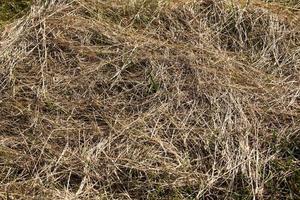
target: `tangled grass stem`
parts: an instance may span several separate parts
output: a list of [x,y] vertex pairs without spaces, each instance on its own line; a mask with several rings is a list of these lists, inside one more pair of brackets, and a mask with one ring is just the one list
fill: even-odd
[[[285,5],[279,2],[271,4],[256,0],[245,6],[245,1],[213,0],[169,0],[142,1],[138,0],[49,0],[46,5],[37,0],[24,17],[8,25],[1,31],[0,48],[0,199],[184,199],[300,199],[300,181],[300,52],[299,13],[277,8]],[[289,4],[289,7],[297,8],[296,4]]]

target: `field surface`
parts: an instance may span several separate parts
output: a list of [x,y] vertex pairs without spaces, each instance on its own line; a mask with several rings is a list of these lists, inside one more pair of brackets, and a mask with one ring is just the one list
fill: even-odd
[[5,0],[0,2],[0,199],[48,200],[59,199],[65,200],[134,199],[209,199],[300,199],[300,3],[296,0],[239,0],[59,0],[11,1]]

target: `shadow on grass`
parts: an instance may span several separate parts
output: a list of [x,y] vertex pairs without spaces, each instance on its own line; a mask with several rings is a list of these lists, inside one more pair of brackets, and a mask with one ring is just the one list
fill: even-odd
[[31,3],[31,1],[27,0],[5,0],[0,2],[0,26],[4,24],[22,16],[28,11]]

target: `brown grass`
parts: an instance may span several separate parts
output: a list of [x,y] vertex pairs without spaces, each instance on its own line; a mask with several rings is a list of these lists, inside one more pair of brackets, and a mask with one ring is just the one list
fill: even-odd
[[40,3],[32,6],[30,13],[10,26],[3,32],[0,44],[0,199],[296,199],[300,198],[300,160],[300,47],[299,24],[290,21],[267,9],[251,5],[245,6],[225,0],[216,1],[208,0],[199,1],[119,0],[107,1],[85,0],[59,1],[52,0],[45,5]]

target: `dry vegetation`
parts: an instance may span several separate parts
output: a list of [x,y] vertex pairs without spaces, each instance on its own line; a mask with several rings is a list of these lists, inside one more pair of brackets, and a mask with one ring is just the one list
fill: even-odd
[[300,193],[300,40],[299,5],[290,3],[286,10],[277,8],[287,3],[267,3],[260,1],[196,0],[169,1],[157,0],[52,0],[47,3],[35,3],[27,15],[4,28],[0,42],[0,199],[208,199],[300,199]]
[[21,16],[28,11],[28,10],[30,6],[30,1],[28,0],[1,0],[0,3],[0,28],[9,21],[11,21]]

